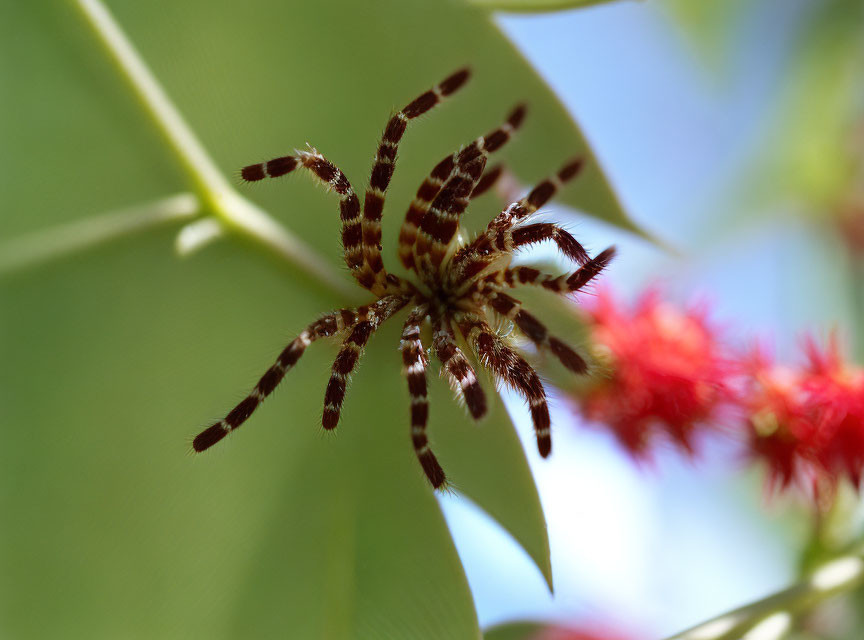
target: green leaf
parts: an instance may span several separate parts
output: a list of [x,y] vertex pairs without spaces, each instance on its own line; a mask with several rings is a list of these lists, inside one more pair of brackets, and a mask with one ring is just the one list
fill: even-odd
[[733,57],[728,47],[738,46],[734,39],[735,28],[744,12],[752,9],[754,5],[746,0],[701,0],[697,3],[690,0],[665,0],[662,4],[680,27],[687,42],[713,72],[729,72],[729,62]]
[[521,13],[540,13],[582,8],[608,3],[615,0],[466,0],[472,4],[485,10]]
[[[8,276],[0,284],[0,421],[5,427],[2,453],[4,542],[0,550],[5,582],[0,629],[11,637],[248,637],[403,638],[480,637],[471,597],[443,517],[410,449],[407,390],[400,376],[396,320],[376,335],[351,389],[336,436],[323,435],[317,423],[334,346],[316,343],[272,400],[235,437],[200,459],[184,455],[188,437],[230,408],[291,338],[316,315],[344,304],[307,276],[274,261],[248,242],[225,241],[182,261],[172,253],[173,233],[156,229],[54,265]],[[224,172],[313,143],[362,187],[386,115],[460,65],[472,63],[476,79],[457,100],[427,117],[407,133],[385,220],[385,246],[393,248],[402,211],[423,175],[447,152],[496,125],[515,101],[529,100],[532,118],[505,157],[523,181],[537,180],[575,153],[591,155],[580,132],[557,100],[483,13],[456,3],[291,3],[261,0],[226,9],[196,2],[113,2],[109,6]],[[71,4],[59,1],[13,4],[3,23],[0,80],[16,99],[2,101],[0,179],[7,216],[0,217],[0,236],[4,241],[103,211],[153,201],[192,187]],[[484,424],[473,426],[440,381],[433,380],[431,438],[453,483],[515,537],[550,581],[549,548],[539,500],[522,449],[499,402]],[[246,192],[335,264],[339,264],[337,203],[306,180],[291,178]],[[633,230],[594,161],[583,178],[561,198],[600,218]],[[488,197],[472,206],[471,223],[484,224],[499,207]]]

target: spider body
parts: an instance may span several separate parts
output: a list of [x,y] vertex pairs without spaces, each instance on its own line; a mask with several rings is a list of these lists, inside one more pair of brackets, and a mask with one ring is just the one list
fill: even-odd
[[[392,177],[399,143],[410,121],[428,111],[466,84],[470,72],[464,68],[423,94],[389,119],[378,148],[363,206],[345,175],[314,149],[244,167],[240,173],[246,182],[277,178],[304,167],[339,196],[344,260],[357,282],[375,296],[375,302],[359,307],[331,312],[314,321],[287,346],[249,395],[224,418],[199,434],[192,443],[195,451],[205,450],[239,427],[277,386],[311,343],[320,338],[344,336],[325,391],[322,425],[327,430],[337,427],[349,377],[369,340],[381,324],[409,306],[400,341],[402,369],[409,388],[411,436],[416,455],[430,483],[438,489],[447,479],[430,446],[426,433],[429,414],[426,372],[429,362],[420,334],[427,320],[432,328],[431,349],[441,364],[442,370],[474,419],[484,417],[488,402],[471,361],[460,345],[459,334],[478,362],[527,400],[540,453],[545,457],[551,452],[550,421],[545,389],[536,371],[492,328],[495,318],[506,319],[539,348],[549,351],[568,369],[580,375],[588,369],[584,359],[565,342],[549,334],[542,322],[505,291],[520,285],[538,286],[563,296],[578,290],[596,277],[615,255],[612,247],[591,258],[571,234],[553,223],[526,224],[526,220],[581,171],[582,159],[572,160],[535,187],[526,197],[506,207],[469,243],[459,235],[459,221],[470,201],[491,188],[501,174],[501,167],[486,168],[488,156],[506,144],[524,120],[525,106],[516,106],[501,126],[441,160],[422,183],[408,209],[399,234],[398,255],[401,264],[417,278],[404,278],[386,271],[381,253],[381,223],[386,193]],[[561,252],[580,266],[572,273],[554,277],[531,267],[509,267],[513,255],[518,249],[546,240],[554,240]]]

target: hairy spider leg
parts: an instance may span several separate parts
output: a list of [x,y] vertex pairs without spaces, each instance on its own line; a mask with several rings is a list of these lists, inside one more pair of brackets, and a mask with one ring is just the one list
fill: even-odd
[[542,322],[523,308],[522,302],[502,292],[493,292],[489,299],[490,306],[500,315],[512,321],[524,335],[530,339],[537,347],[548,350],[569,370],[577,374],[585,374],[588,369],[586,361],[574,349],[558,338],[549,334],[548,330]]
[[332,367],[331,375],[326,389],[322,419],[322,426],[328,430],[335,429],[339,420],[349,378],[361,356],[369,339],[382,323],[406,305],[411,299],[401,296],[387,296],[370,305],[368,316],[350,327],[350,332],[344,340]]
[[209,427],[196,436],[193,441],[193,448],[197,453],[206,450],[221,440],[227,435],[241,426],[270,394],[274,391],[285,375],[297,362],[311,343],[318,339],[333,336],[356,324],[358,320],[367,318],[369,308],[364,306],[353,309],[344,309],[326,314],[312,323],[293,340],[281,353],[274,364],[270,367],[247,397],[243,400],[223,419]]
[[551,423],[545,390],[537,373],[521,356],[508,346],[503,341],[479,315],[464,313],[457,316],[457,322],[463,335],[472,346],[480,359],[495,375],[501,381],[521,395],[528,403],[539,451],[542,457],[547,457],[551,452]]
[[565,294],[576,292],[584,287],[608,266],[615,254],[615,247],[609,247],[590,260],[581,267],[572,273],[559,276],[545,274],[536,268],[525,266],[514,267],[488,276],[489,280],[513,288],[519,285],[533,285],[542,287],[554,293]]
[[[398,247],[399,259],[407,270],[416,270],[414,254],[418,231],[425,216],[434,200],[446,182],[455,175],[458,159],[471,159],[478,150],[483,153],[491,153],[497,151],[507,143],[522,124],[527,108],[523,105],[517,105],[508,116],[504,124],[440,161],[433,169],[418,189],[414,199],[408,209],[399,234]],[[497,167],[497,171],[491,170],[484,173],[468,197],[476,197],[493,185],[500,175],[501,169]]]
[[362,222],[362,248],[364,259],[364,265],[360,278],[361,284],[381,296],[387,288],[386,274],[381,253],[381,222],[386,195],[395,167],[399,144],[410,121],[427,112],[461,88],[469,80],[470,70],[466,68],[454,73],[430,90],[423,93],[390,118],[386,126],[377,150],[364,203]]
[[428,313],[428,305],[420,305],[412,310],[405,322],[400,343],[400,350],[402,357],[402,370],[408,384],[410,404],[411,437],[415,453],[426,476],[432,486],[437,489],[445,483],[447,477],[431,449],[426,432],[429,414],[429,403],[427,393],[427,383],[426,370],[428,366],[428,360],[422,344],[420,334],[422,325]]
[[[452,269],[449,280],[450,285],[461,284],[463,288],[471,282],[482,277],[492,269],[503,254],[510,250],[505,247],[511,236],[510,232],[516,224],[535,212],[555,195],[562,186],[580,174],[584,161],[580,158],[569,161],[554,175],[545,179],[535,186],[526,197],[510,205],[490,222],[484,231],[470,243],[458,250],[452,261]],[[567,232],[559,228],[558,232],[552,232],[581,263],[587,260],[587,253]]]
[[504,166],[500,163],[486,169],[486,170],[472,192],[469,198],[472,200],[482,195],[495,186],[504,173]]
[[451,240],[456,237],[459,226],[459,218],[466,208],[470,194],[483,172],[487,157],[482,153],[464,163],[458,161],[452,176],[445,184],[430,206],[428,211],[421,222],[414,247],[415,267],[420,278],[431,289],[437,289],[440,284],[439,266],[442,264]]
[[361,278],[364,262],[361,244],[362,231],[360,202],[345,174],[315,149],[308,151],[299,151],[293,156],[285,156],[261,163],[244,167],[241,171],[241,177],[246,181],[252,182],[270,178],[280,177],[288,174],[298,167],[305,167],[331,190],[335,191],[340,197],[341,236],[345,262],[352,274],[364,288],[369,288]]
[[477,420],[483,417],[487,411],[487,404],[486,397],[475,371],[457,344],[449,318],[437,318],[434,329],[433,342],[433,348],[451,382],[451,386],[458,395],[463,398],[472,417]]

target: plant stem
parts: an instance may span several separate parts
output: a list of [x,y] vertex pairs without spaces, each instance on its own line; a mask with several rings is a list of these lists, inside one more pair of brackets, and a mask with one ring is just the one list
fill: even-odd
[[242,196],[230,185],[119,25],[100,0],[78,0],[76,4],[83,14],[123,76],[128,82],[148,115],[159,129],[191,180],[205,210],[223,222],[226,227],[249,237],[311,274],[318,281],[339,294],[351,298],[356,297],[356,289],[350,286],[333,266],[259,207]]
[[86,249],[116,238],[122,237],[172,221],[193,219],[201,213],[201,203],[193,193],[182,193],[152,203],[140,205],[35,232],[0,244],[0,274],[35,265],[77,251]]
[[859,552],[837,558],[822,565],[802,582],[751,604],[729,612],[666,639],[669,640],[737,640],[744,638],[751,640],[774,640],[784,637],[791,628],[791,620],[797,615],[808,611],[827,598],[852,590],[864,582],[864,549]]

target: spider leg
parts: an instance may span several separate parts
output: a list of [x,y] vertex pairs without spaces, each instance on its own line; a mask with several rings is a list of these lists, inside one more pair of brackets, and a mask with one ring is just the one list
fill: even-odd
[[433,340],[433,348],[444,369],[451,380],[452,386],[464,399],[471,415],[476,420],[482,418],[488,409],[485,394],[479,382],[475,371],[468,361],[464,353],[458,346],[448,318],[439,318],[435,326]]
[[547,457],[551,452],[551,435],[549,410],[544,387],[537,373],[521,356],[508,346],[496,335],[485,321],[475,314],[462,314],[458,320],[458,324],[462,333],[473,347],[485,365],[501,380],[525,398],[528,403],[539,451],[542,457]]
[[411,433],[414,450],[427,478],[434,488],[438,488],[444,484],[446,476],[430,447],[426,433],[429,411],[426,372],[428,361],[420,337],[420,327],[428,312],[428,306],[422,305],[412,310],[404,325],[400,343],[403,365],[403,374],[407,380],[411,402]]
[[[481,273],[497,259],[502,251],[498,244],[500,234],[510,229],[521,220],[534,213],[554,196],[561,187],[579,174],[584,164],[581,157],[568,162],[554,175],[541,181],[526,197],[510,205],[490,222],[482,233],[470,243],[459,250],[453,258],[453,276],[450,282],[463,282],[472,278]],[[567,247],[579,255],[577,247],[558,234]],[[506,236],[500,236],[502,244]]]
[[556,276],[545,274],[533,267],[521,266],[504,270],[488,276],[486,281],[504,285],[513,288],[521,284],[540,286],[555,293],[564,294],[575,292],[584,287],[606,267],[615,255],[615,247],[609,247],[587,262],[573,273]]
[[380,296],[386,289],[386,275],[381,254],[381,223],[386,193],[393,175],[399,145],[409,121],[425,113],[461,88],[470,77],[470,70],[462,69],[453,74],[432,89],[422,94],[397,113],[391,117],[386,126],[376,153],[369,184],[365,197],[362,221],[362,246],[364,263],[362,281],[366,287]]
[[538,223],[519,227],[499,232],[496,242],[497,247],[506,247],[504,251],[509,251],[550,239],[556,243],[560,251],[569,259],[581,265],[585,264],[590,259],[584,248],[570,233],[553,223]]
[[278,158],[266,162],[244,167],[241,171],[242,178],[247,181],[257,181],[266,178],[280,177],[292,172],[298,167],[305,167],[331,190],[335,191],[340,197],[340,217],[342,225],[341,234],[345,261],[350,271],[363,287],[371,290],[371,286],[363,271],[364,259],[362,244],[362,230],[360,205],[359,200],[346,176],[340,170],[315,149],[308,151],[299,151],[297,155]]
[[569,370],[577,374],[583,374],[587,372],[587,364],[583,357],[557,337],[550,335],[544,324],[523,308],[521,301],[501,292],[495,292],[489,298],[489,304],[497,313],[513,321],[520,331],[538,347],[551,351],[562,364]]
[[365,315],[364,306],[355,310],[345,309],[327,314],[312,323],[282,351],[276,361],[261,378],[250,394],[242,401],[223,419],[198,434],[193,441],[193,448],[197,453],[208,449],[244,423],[264,400],[268,396],[272,393],[287,373],[296,363],[303,354],[308,345],[319,338],[332,336],[355,324],[358,317]]
[[338,423],[349,377],[356,365],[370,337],[382,323],[408,303],[408,298],[397,296],[387,296],[370,305],[364,318],[358,314],[358,321],[349,328],[350,332],[343,342],[333,366],[325,394],[322,422],[323,427],[328,430],[334,429]]
[[456,236],[459,225],[459,219],[467,206],[470,194],[483,172],[487,158],[484,153],[468,148],[464,151],[471,151],[472,155],[466,154],[467,160],[459,159],[453,174],[430,205],[429,210],[422,220],[414,247],[415,268],[423,280],[433,288],[437,284],[439,267],[443,261],[451,242]]
[[[408,209],[400,231],[398,248],[400,261],[407,270],[415,269],[414,248],[419,228],[432,203],[446,182],[455,175],[458,159],[472,159],[479,149],[482,153],[492,153],[504,146],[523,122],[526,111],[525,105],[517,105],[509,115],[503,125],[471,143],[465,148],[446,157],[436,165],[421,185]],[[479,182],[472,191],[470,198],[474,197],[491,187],[500,175],[501,169],[497,167],[483,175]],[[477,189],[483,184],[483,189]]]
[[474,188],[469,198],[472,200],[482,195],[490,189],[493,188],[502,176],[504,172],[504,168],[502,164],[496,164],[485,171],[480,180]]

